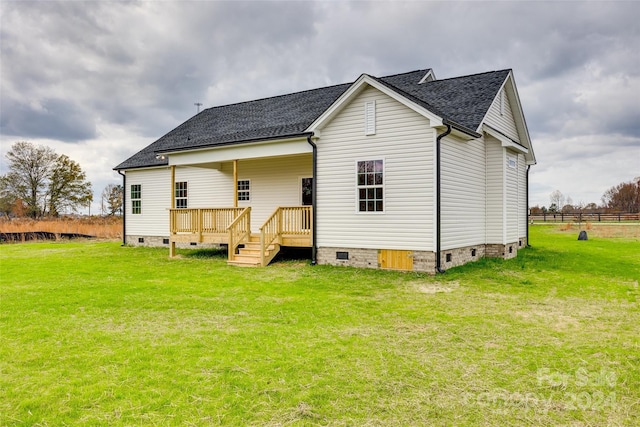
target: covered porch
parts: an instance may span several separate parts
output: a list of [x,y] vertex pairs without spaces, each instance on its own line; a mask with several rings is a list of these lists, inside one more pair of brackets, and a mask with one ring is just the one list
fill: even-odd
[[201,243],[227,245],[230,265],[265,266],[275,257],[281,246],[313,247],[313,222],[312,195],[314,187],[312,146],[308,143],[307,138],[299,136],[291,139],[265,141],[230,147],[219,147],[189,152],[168,153],[171,182],[171,202],[169,211],[170,255],[175,256],[176,243]]
[[228,263],[232,265],[245,266],[265,266],[270,263],[280,250],[280,246],[301,247],[311,247],[313,243],[312,206],[290,206],[288,207],[277,207],[264,223],[256,230],[251,230],[251,207],[170,209],[170,256],[175,257],[176,243],[208,243],[228,245]]

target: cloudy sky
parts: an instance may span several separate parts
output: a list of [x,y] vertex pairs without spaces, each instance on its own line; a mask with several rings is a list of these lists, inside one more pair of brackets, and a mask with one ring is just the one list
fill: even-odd
[[0,3],[1,73],[0,98],[0,173],[6,173],[5,154],[13,142],[22,140],[47,145],[79,162],[92,182],[97,200],[106,184],[122,182],[112,168],[196,113],[195,102],[202,102],[203,108],[353,81],[362,73],[380,76],[432,67],[438,79],[512,67],[538,162],[531,170],[531,205],[549,205],[549,194],[556,188],[577,203],[598,202],[607,188],[640,175],[640,2],[363,2],[226,2],[202,1],[122,2],[66,1],[60,2],[4,1]]

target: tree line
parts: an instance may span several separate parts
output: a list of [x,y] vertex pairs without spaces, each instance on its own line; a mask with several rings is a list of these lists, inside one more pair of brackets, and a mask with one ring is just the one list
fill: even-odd
[[[57,217],[64,213],[76,213],[80,208],[89,206],[93,200],[92,187],[80,165],[66,155],[59,155],[49,147],[34,144],[24,141],[20,141],[13,144],[5,156],[8,164],[8,172],[0,176],[0,213],[7,217],[28,217],[36,219],[47,216]],[[110,184],[103,190],[101,204],[103,213],[114,215],[122,213],[122,204],[123,190],[121,185]]]
[[575,204],[569,195],[565,197],[559,190],[553,191],[550,195],[550,204],[548,208],[544,206],[534,206],[530,208],[531,214],[553,213],[560,212],[615,212],[636,213],[640,213],[640,176],[627,182],[623,182],[608,189],[603,195],[601,199],[601,204],[591,203],[586,204],[582,203]]

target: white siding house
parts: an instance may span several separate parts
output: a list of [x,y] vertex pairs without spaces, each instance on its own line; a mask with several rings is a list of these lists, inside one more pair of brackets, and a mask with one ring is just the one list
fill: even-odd
[[309,247],[313,263],[437,272],[486,256],[513,257],[527,242],[527,172],[535,159],[511,69],[440,80],[428,69],[378,78],[365,74],[352,83],[206,109],[116,167],[125,177],[127,197],[125,244],[168,245],[173,255],[175,246],[228,245],[229,261],[237,265],[267,265],[283,245]]
[[[318,243],[319,247],[430,250],[433,246],[433,217],[430,213],[433,209],[433,131],[420,115],[374,88],[369,87],[356,97],[336,117],[320,130],[322,136],[318,141],[318,165],[317,170],[318,184]],[[383,161],[383,211],[360,212],[358,204],[357,165],[358,161]],[[365,124],[365,104],[375,100],[375,133],[366,135]]]

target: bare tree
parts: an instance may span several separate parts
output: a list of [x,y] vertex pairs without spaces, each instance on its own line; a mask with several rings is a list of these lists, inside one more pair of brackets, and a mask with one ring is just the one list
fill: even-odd
[[565,204],[565,200],[564,195],[558,190],[554,190],[550,195],[550,200],[551,204],[549,210],[550,211],[557,211],[561,210],[564,206]]
[[23,201],[27,208],[27,215],[31,217],[36,218],[43,215],[46,209],[47,186],[51,169],[57,158],[56,154],[51,148],[43,146],[37,146],[24,141],[14,143],[6,155],[9,171],[0,181],[0,190],[4,197],[11,197],[15,200],[19,199]]
[[640,177],[636,177],[633,181],[621,183],[607,190],[602,197],[602,201],[604,206],[609,209],[635,213],[640,212]]
[[101,209],[103,214],[106,214],[111,216],[116,215],[122,215],[123,193],[123,189],[122,185],[112,184],[108,184],[104,189],[101,196]]
[[562,212],[570,212],[574,210],[573,201],[571,197],[567,195],[565,204],[562,207]]
[[6,155],[10,172],[0,177],[0,197],[9,203],[19,207],[24,206],[26,210],[26,215],[35,218],[48,214],[56,216],[65,210],[70,210],[74,211],[92,200],[91,184],[86,179],[86,174],[81,169],[79,164],[65,155],[58,155],[51,148],[22,141],[14,143]]

